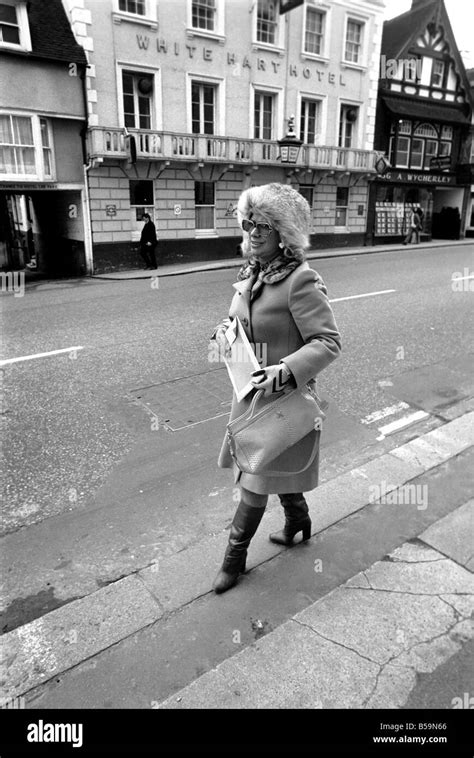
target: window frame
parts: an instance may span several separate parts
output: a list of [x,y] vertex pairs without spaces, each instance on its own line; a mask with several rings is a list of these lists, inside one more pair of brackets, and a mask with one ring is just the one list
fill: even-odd
[[157,16],[157,3],[152,0],[144,0],[146,11],[145,15],[137,14],[126,11],[120,10],[119,4],[119,0],[113,0],[113,13],[112,13],[114,22],[119,24],[123,21],[145,25],[156,31],[158,29]]
[[192,10],[193,0],[187,0],[187,22],[186,33],[188,37],[192,37],[196,36],[201,37],[218,40],[222,44],[225,40],[225,0],[214,0],[215,4],[215,13],[214,17],[215,21],[215,27],[213,31],[195,27],[193,25],[193,17]]
[[[349,12],[345,15],[344,28],[344,34],[342,40],[342,48],[341,63],[346,67],[353,67],[359,69],[367,68],[367,41],[370,35],[368,27],[369,25],[370,18],[356,13]],[[346,48],[349,23],[351,22],[361,25],[362,29],[360,45],[360,54],[359,59],[357,62],[346,59]]]
[[[305,57],[316,60],[328,60],[328,40],[330,32],[329,28],[330,14],[329,9],[323,6],[316,6],[306,3],[305,2],[304,9],[302,40],[302,45],[301,54]],[[308,12],[310,11],[318,13],[322,16],[323,23],[322,26],[322,32],[321,49],[319,53],[316,53],[306,50],[306,41]]]
[[280,14],[278,8],[278,0],[271,0],[274,2],[277,9],[276,14],[277,21],[276,22],[277,26],[275,38],[276,38],[274,43],[259,41],[257,37],[258,25],[258,0],[255,0],[252,7],[252,45],[256,48],[267,50],[278,51],[284,54],[284,44],[285,16]]
[[31,37],[30,33],[28,15],[26,2],[15,2],[15,0],[1,0],[0,4],[13,7],[16,12],[20,39],[19,43],[11,43],[0,40],[0,49],[3,49],[15,51],[32,51]]
[[[348,221],[350,201],[350,187],[342,186],[336,187],[335,210],[334,224],[335,232],[339,232],[342,230],[348,230]],[[347,201],[345,205],[338,204],[337,193],[339,189],[343,189],[347,190]],[[338,208],[345,210],[345,224],[337,224],[337,212]]]
[[[438,58],[433,58],[432,61],[430,84],[431,87],[437,89],[437,90],[445,88],[446,82],[447,72],[448,68],[444,59]],[[436,62],[442,64],[441,81],[439,84],[436,84],[434,80],[435,74],[435,66]]]
[[[196,236],[215,236],[216,232],[216,181],[208,181],[194,180],[194,198],[195,220],[195,232]],[[196,202],[196,184],[209,184],[213,185],[213,196],[214,200],[213,204],[199,203]],[[196,210],[198,207],[213,208],[213,227],[197,227],[196,223],[197,221],[197,215]]]
[[153,90],[151,112],[151,130],[144,130],[135,127],[132,131],[163,131],[163,125],[162,93],[161,82],[161,69],[144,65],[120,60],[116,62],[116,73],[118,100],[118,106],[119,124],[122,128],[129,129],[125,125],[123,82],[122,76],[124,71],[128,71],[135,75],[141,74],[153,77]]
[[[51,120],[48,116],[40,113],[36,114],[32,114],[28,112],[5,110],[0,111],[0,116],[8,116],[11,118],[26,118],[30,120],[33,141],[33,145],[23,145],[23,147],[28,147],[33,148],[34,152],[34,157],[35,173],[20,173],[10,172],[0,173],[0,179],[6,181],[56,181],[56,168],[53,132]],[[51,172],[46,174],[44,159],[44,149],[41,128],[41,121],[43,118],[47,127],[50,154],[49,156],[50,160]],[[22,148],[21,144],[11,143],[12,148],[18,147]],[[7,143],[2,143],[2,145],[7,145]]]
[[[339,115],[337,122],[336,144],[338,148],[347,149],[358,149],[360,134],[360,130],[362,107],[360,103],[353,103],[345,101],[339,101]],[[351,144],[347,146],[344,144],[340,144],[341,121],[343,110],[357,109],[357,118],[355,122],[352,122]]]
[[[314,145],[322,144],[322,122],[323,98],[319,98],[300,93],[298,113],[299,115],[298,121],[299,127],[299,138],[303,140],[303,144]],[[306,127],[304,135],[301,130],[301,124],[303,116],[303,106],[308,103],[314,103],[316,106],[316,119],[314,141],[308,142],[305,138],[307,135],[307,129]]]
[[200,73],[186,72],[186,81],[185,85],[186,97],[186,111],[187,115],[186,122],[188,134],[193,134],[192,127],[192,83],[197,82],[214,86],[216,91],[215,104],[215,129],[213,135],[202,135],[208,138],[211,137],[225,136],[225,78],[203,75]]
[[[249,112],[249,138],[253,140],[274,141],[283,136],[283,132],[280,133],[283,123],[283,87],[279,87],[264,85],[257,83],[251,83],[250,91]],[[274,104],[274,113],[272,133],[271,139],[256,138],[254,135],[255,131],[255,94],[258,92],[264,95],[272,95]]]

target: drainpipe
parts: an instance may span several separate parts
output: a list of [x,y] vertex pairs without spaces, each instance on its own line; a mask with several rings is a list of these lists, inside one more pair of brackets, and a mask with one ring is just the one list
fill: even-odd
[[84,126],[81,132],[83,160],[83,176],[84,188],[81,193],[83,214],[85,262],[86,268],[86,275],[92,276],[94,272],[90,206],[89,183],[89,179],[88,172],[93,164],[88,155],[87,150],[87,134],[89,126],[88,119],[88,106],[86,80],[86,66],[82,71],[81,76],[85,115],[85,121]]

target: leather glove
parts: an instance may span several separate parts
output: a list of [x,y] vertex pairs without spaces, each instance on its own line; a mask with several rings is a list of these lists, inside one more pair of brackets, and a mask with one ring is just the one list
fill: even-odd
[[264,369],[261,369],[253,372],[251,376],[251,384],[258,390],[264,390],[264,396],[281,392],[287,385],[296,386],[292,373],[284,363],[268,366]]

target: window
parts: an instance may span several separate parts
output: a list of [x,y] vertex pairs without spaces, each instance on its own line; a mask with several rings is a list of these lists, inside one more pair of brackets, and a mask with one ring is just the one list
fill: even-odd
[[43,160],[44,172],[45,178],[52,178],[53,174],[52,161],[52,152],[48,121],[44,118],[39,118],[40,125]]
[[404,75],[406,82],[411,82],[415,83],[421,78],[421,74],[422,62],[421,58],[416,58],[412,57],[404,62]]
[[350,105],[342,105],[340,113],[338,145],[341,147],[349,148],[353,146],[355,131],[355,126],[358,116],[358,108]]
[[136,15],[142,16],[146,16],[146,4],[145,0],[119,0],[119,11],[125,12]]
[[15,3],[16,2],[0,2],[0,47],[12,48],[13,49],[31,50],[31,41],[29,31],[28,17],[26,7],[26,2]]
[[363,25],[364,23],[349,19],[347,25],[345,48],[345,60],[348,62],[357,63],[361,62],[362,39]]
[[306,12],[305,42],[304,47],[305,52],[321,56],[323,48],[323,36],[324,14],[312,8],[307,7]]
[[194,134],[211,134],[215,134],[216,97],[216,87],[215,85],[192,81],[191,88],[192,129]]
[[152,129],[152,121],[153,79],[152,75],[122,70],[122,77],[124,121],[125,128],[136,129]]
[[154,206],[153,180],[132,180],[129,182],[130,196],[130,206]]
[[414,138],[412,141],[411,152],[410,167],[413,168],[421,169],[423,166],[424,140]]
[[254,139],[273,139],[274,105],[274,95],[256,91],[254,98]]
[[441,88],[443,86],[445,66],[444,62],[441,60],[433,59],[432,75],[432,79],[431,83],[433,87]]
[[302,139],[305,144],[315,144],[316,136],[319,130],[318,126],[320,103],[314,100],[302,99],[301,104],[300,133],[300,139]]
[[40,179],[52,179],[54,174],[53,159],[53,147],[50,123],[46,118],[35,116],[28,116],[5,114],[0,114],[0,175],[11,175],[17,177],[21,176]]
[[279,14],[277,6],[277,0],[258,0],[257,11],[257,41],[268,44],[275,45],[277,41],[278,18]]
[[17,10],[14,6],[5,4],[0,4],[0,41],[14,45],[20,45],[20,27],[17,15]]
[[339,227],[347,225],[347,215],[349,199],[349,187],[338,187],[336,195],[336,209],[335,226]]
[[431,159],[437,157],[438,153],[438,145],[437,141],[433,140],[427,140],[425,143],[425,148],[424,169],[430,169],[431,165]]
[[215,27],[215,23],[216,5],[215,0],[192,0],[192,27],[198,29],[203,29],[209,31],[214,31]]
[[215,188],[214,182],[195,182],[195,223],[196,229],[214,229]]
[[396,155],[396,166],[403,167],[408,167],[408,162],[410,147],[410,139],[407,137],[399,137],[397,142]]

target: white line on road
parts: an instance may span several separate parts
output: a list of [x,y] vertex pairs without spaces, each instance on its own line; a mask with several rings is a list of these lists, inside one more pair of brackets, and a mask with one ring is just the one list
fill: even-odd
[[378,410],[368,415],[361,420],[361,423],[366,424],[370,424],[380,420],[396,413],[400,411],[408,409],[410,405],[404,402],[401,402],[395,405],[386,407],[380,410]]
[[31,360],[39,358],[47,357],[60,354],[72,352],[84,349],[84,346],[76,346],[47,352],[34,354],[20,357],[2,360],[0,362],[0,366]]
[[412,424],[429,416],[428,412],[418,411],[417,412],[410,414],[379,428],[381,435],[376,440],[380,440],[392,433]]
[[368,297],[384,294],[393,293],[397,291],[394,289],[387,289],[389,290],[379,291],[373,292],[350,296],[332,299],[329,302],[333,303],[343,301]]

